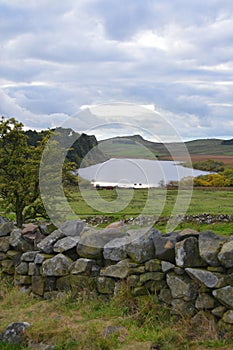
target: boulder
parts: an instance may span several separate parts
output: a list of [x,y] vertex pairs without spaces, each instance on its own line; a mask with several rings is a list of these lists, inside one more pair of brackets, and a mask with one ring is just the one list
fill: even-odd
[[174,264],[175,262],[175,245],[178,241],[179,233],[177,232],[172,232],[174,233],[163,234],[165,235],[158,234],[153,237],[153,240],[155,248],[155,255],[157,259],[166,261],[170,262]]
[[3,252],[7,252],[9,250],[10,244],[9,242],[10,238],[9,236],[4,236],[6,237],[0,237],[0,251]]
[[35,257],[35,261],[34,259],[35,264],[42,264],[45,260],[50,259],[54,257],[55,256],[51,254],[39,253],[37,251],[37,253]]
[[194,237],[189,237],[175,244],[175,257],[176,265],[180,267],[197,267],[206,266],[206,264],[201,258],[199,254],[198,244],[198,240]]
[[26,322],[15,322],[10,324],[9,324],[5,331],[1,334],[1,341],[3,342],[15,344],[19,344],[23,342],[24,338],[24,333],[27,328],[30,327],[30,324]]
[[83,231],[85,222],[81,220],[69,220],[71,221],[67,221],[60,226],[60,231],[65,235],[63,236],[74,237],[80,237],[81,232]]
[[44,253],[49,254],[53,253],[53,247],[56,242],[64,237],[64,234],[59,230],[55,230],[48,236],[43,239],[37,246],[37,247],[40,251]]
[[103,253],[104,247],[107,243],[116,238],[126,237],[125,236],[125,231],[122,229],[121,229],[110,228],[99,231],[99,230],[88,229],[90,230],[84,232],[81,237],[79,243],[77,247],[77,252],[80,257],[88,258],[93,259],[102,259],[103,257]]
[[59,240],[55,243],[53,247],[53,251],[56,252],[62,253],[67,251],[71,249],[76,247],[80,239],[80,237],[72,237],[68,236]]
[[143,263],[147,261],[155,258],[155,250],[153,241],[154,237],[162,235],[159,231],[148,228],[143,228],[145,229],[141,229],[135,230],[136,229],[128,230],[127,232],[130,237],[129,238],[130,241],[126,248],[127,255],[134,261],[138,263]]
[[231,286],[226,286],[220,289],[217,289],[212,292],[214,297],[218,300],[224,305],[228,307],[233,308],[233,287]]
[[1,216],[0,217],[0,237],[5,236],[6,236],[10,233],[13,228],[13,222],[11,222],[7,220]]
[[220,288],[226,285],[226,283],[225,276],[221,274],[217,273],[214,273],[203,269],[191,268],[186,268],[185,270],[192,279],[194,279],[202,284],[208,288]]
[[184,298],[187,300],[191,300],[195,298],[197,294],[195,286],[192,280],[186,276],[178,276],[172,273],[168,273],[166,277],[167,277],[167,283],[171,291],[172,297],[176,299],[179,298]]
[[218,255],[218,258],[221,263],[227,268],[229,268],[233,267],[233,240],[230,241],[224,244],[223,245]]
[[19,229],[14,229],[11,233],[9,242],[12,247],[16,250],[21,252],[25,252],[33,250],[33,245],[26,241],[22,235],[22,231]]
[[199,238],[199,249],[201,258],[209,265],[212,266],[219,266],[220,264],[219,260],[218,259],[218,254],[224,242],[226,242],[226,238],[218,235],[210,231],[205,231],[200,233]]
[[42,275],[45,276],[63,276],[68,274],[69,273],[69,269],[72,263],[72,260],[62,254],[58,254],[51,259],[45,260],[42,264]]

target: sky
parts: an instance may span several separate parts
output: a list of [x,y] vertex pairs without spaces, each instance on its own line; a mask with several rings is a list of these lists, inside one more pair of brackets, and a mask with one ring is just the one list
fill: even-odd
[[[127,0],[123,1],[109,0],[68,0],[64,1],[46,0],[0,0],[0,114],[22,121],[26,128],[43,129],[64,125],[67,121],[76,119],[80,126],[80,131],[94,130],[97,122],[101,124],[110,123],[113,128],[119,120],[117,115],[111,116],[110,121],[100,114],[96,117],[92,109],[83,106],[107,105],[109,110],[112,103],[131,103],[135,105],[153,107],[155,112],[146,117],[140,112],[140,118],[131,117],[127,130],[128,134],[138,132],[140,128],[149,129],[158,134],[156,125],[163,126],[171,125],[182,140],[202,138],[233,138],[233,0]],[[110,127],[102,129],[101,139],[115,134]],[[121,124],[128,119],[125,114]],[[133,126],[137,125],[137,131]]]

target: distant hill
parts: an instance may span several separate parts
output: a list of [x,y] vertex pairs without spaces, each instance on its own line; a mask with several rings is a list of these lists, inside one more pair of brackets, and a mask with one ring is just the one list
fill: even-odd
[[[171,155],[170,154],[169,149],[178,156],[182,156],[183,143],[177,143],[173,142],[164,144],[162,143],[152,142],[144,139],[139,135],[135,135],[131,136],[111,138],[106,140],[100,141],[100,145],[99,148],[109,157],[128,157],[137,158],[142,157],[150,158],[151,154],[155,155],[160,159],[169,159]],[[200,156],[204,159],[207,159],[213,156],[213,158],[217,157],[222,157],[233,158],[233,140],[209,139],[200,139],[198,140],[189,141],[184,143],[188,151],[191,156]]]

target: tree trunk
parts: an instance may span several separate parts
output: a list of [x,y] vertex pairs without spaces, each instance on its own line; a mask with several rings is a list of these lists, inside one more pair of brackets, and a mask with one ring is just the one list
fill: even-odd
[[21,209],[19,208],[17,208],[16,211],[16,223],[17,227],[21,228],[23,224],[23,213]]

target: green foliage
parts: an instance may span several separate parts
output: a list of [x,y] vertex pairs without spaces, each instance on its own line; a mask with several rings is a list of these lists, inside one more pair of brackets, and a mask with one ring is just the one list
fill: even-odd
[[205,161],[201,161],[192,163],[192,167],[195,169],[197,169],[205,171],[216,172],[220,172],[224,171],[224,163],[220,161],[216,161],[211,159],[209,159]]
[[194,185],[197,186],[218,187],[226,187],[230,186],[231,183],[229,179],[225,176],[221,174],[210,174],[208,175],[202,175],[194,179]]

